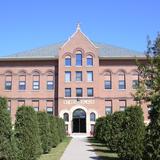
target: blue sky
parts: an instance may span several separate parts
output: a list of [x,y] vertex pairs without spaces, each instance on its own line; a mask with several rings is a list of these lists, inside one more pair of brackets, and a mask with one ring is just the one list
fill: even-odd
[[160,12],[159,8],[160,4],[160,0],[0,0],[0,54],[1,56],[38,47],[66,40],[75,30],[77,22],[80,22],[82,30],[91,40],[115,45],[143,52],[146,49],[147,39],[148,34],[153,41],[160,30]]

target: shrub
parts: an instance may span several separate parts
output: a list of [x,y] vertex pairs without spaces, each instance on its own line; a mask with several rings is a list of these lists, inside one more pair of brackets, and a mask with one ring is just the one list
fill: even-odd
[[104,133],[105,129],[105,121],[106,117],[101,117],[96,120],[95,129],[95,136],[94,137],[98,140],[102,142],[104,142],[105,131]]
[[36,112],[35,112],[33,108],[28,106],[21,106],[23,107],[19,107],[16,114],[15,131],[15,136],[18,149],[19,149],[18,154],[18,159],[21,160],[35,160],[40,156],[41,152],[41,147],[40,142],[38,125]]
[[56,119],[58,131],[59,139],[61,143],[65,137],[66,133],[65,132],[65,124],[63,119],[61,118],[56,117]]
[[141,107],[137,106],[131,106],[125,110],[124,117],[125,115],[123,123],[122,128],[123,129],[121,138],[118,145],[118,154],[121,159],[128,160],[138,160],[142,159],[142,157],[144,149],[144,144],[143,146],[145,132],[145,128],[144,124],[143,113]]
[[58,144],[60,140],[59,139],[58,131],[57,127],[56,118],[51,115],[49,115],[50,128],[51,134],[51,138],[50,136],[51,141],[51,145],[52,147],[56,147]]
[[50,127],[48,114],[45,112],[39,112],[37,113],[39,128],[39,133],[42,145],[43,153],[48,153],[50,151],[51,147],[50,139],[51,137]]
[[125,112],[114,112],[116,113],[112,114],[109,126],[109,130],[110,130],[108,137],[108,142],[107,146],[113,151],[117,152],[117,150],[118,144],[122,136],[123,131],[123,127],[124,115]]
[[13,135],[11,120],[10,115],[7,109],[7,100],[4,98],[0,97],[0,159],[5,160],[15,160],[16,158],[16,148]]

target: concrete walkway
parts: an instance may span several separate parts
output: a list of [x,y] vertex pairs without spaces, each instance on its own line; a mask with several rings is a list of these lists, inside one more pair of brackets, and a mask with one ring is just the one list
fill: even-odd
[[87,140],[87,138],[73,138],[68,146],[65,151],[60,160],[101,160],[98,157],[94,152],[94,150],[91,145]]

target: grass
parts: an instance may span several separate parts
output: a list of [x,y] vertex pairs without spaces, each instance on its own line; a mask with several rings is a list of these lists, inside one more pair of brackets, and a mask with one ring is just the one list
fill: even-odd
[[41,155],[41,157],[37,160],[60,160],[60,158],[64,152],[68,144],[70,143],[71,139],[70,137],[66,137],[63,142],[60,143],[56,148],[52,148],[51,151],[47,154],[45,154]]
[[[96,153],[99,157],[101,160],[119,160],[119,159],[116,153],[111,152],[108,148],[107,150],[107,147],[103,144],[97,141],[93,138],[88,138],[88,141],[92,144],[90,145],[94,148],[93,149],[92,151]],[[94,156],[93,159],[95,159]]]

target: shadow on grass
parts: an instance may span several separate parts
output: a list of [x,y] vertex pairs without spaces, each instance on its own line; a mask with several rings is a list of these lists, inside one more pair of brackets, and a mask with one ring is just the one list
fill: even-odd
[[108,149],[105,145],[106,144],[101,143],[93,138],[88,138],[88,142],[91,143],[87,146],[91,146],[93,149],[87,151],[95,152],[98,156],[99,157],[90,157],[91,159],[96,160],[119,160],[119,159],[116,153]]

